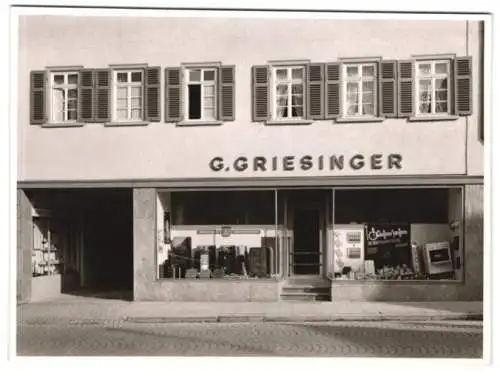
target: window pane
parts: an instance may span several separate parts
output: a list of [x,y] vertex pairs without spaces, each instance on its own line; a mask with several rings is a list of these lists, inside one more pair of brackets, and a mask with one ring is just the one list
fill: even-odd
[[279,118],[284,118],[288,117],[288,106],[277,106],[277,112],[276,116]]
[[132,109],[131,112],[131,116],[132,120],[141,120],[141,116],[142,110],[140,109]]
[[372,92],[374,91],[374,87],[375,85],[374,81],[363,81],[363,92],[368,92],[368,91]]
[[422,64],[418,64],[418,73],[422,75],[426,75],[431,73],[431,64],[427,63],[420,63]]
[[117,109],[120,110],[127,109],[128,107],[128,103],[127,99],[118,99],[116,105]]
[[134,86],[132,87],[131,88],[131,96],[134,97],[142,97],[142,87],[138,86]]
[[347,76],[350,77],[354,77],[358,75],[358,67],[356,66],[348,66],[346,69]]
[[375,72],[375,68],[373,65],[369,65],[367,66],[363,66],[362,69],[362,73],[363,77],[373,77]]
[[131,100],[131,108],[134,109],[141,109],[142,102],[142,98],[140,97],[132,97]]
[[296,95],[292,96],[292,105],[303,105],[303,96],[301,95]]
[[68,84],[77,84],[78,82],[78,74],[72,74],[68,75]]
[[445,78],[443,79],[436,79],[435,84],[436,89],[447,89],[447,79]]
[[276,72],[276,79],[279,80],[286,80],[288,77],[288,70],[286,69],[277,69]]
[[431,111],[431,106],[430,102],[424,102],[419,104],[419,113],[430,113]]
[[301,84],[293,84],[292,87],[292,94],[302,94],[303,92],[303,85]]
[[301,68],[296,68],[292,69],[292,78],[295,79],[302,79],[303,77],[303,69]]
[[119,109],[121,110],[117,110],[117,119],[120,120],[126,120],[127,118],[127,110],[125,109]]
[[201,70],[198,69],[194,69],[189,71],[189,80],[192,82],[197,82],[201,81]]
[[215,109],[213,108],[205,108],[204,111],[204,119],[215,119]]
[[54,75],[54,84],[64,84],[64,75],[63,75],[57,74],[59,75]]
[[117,82],[121,83],[125,83],[128,82],[127,72],[118,72],[117,75]]
[[77,97],[77,89],[69,89],[68,92],[68,98],[71,99],[76,99]]
[[303,117],[303,107],[301,106],[292,106],[292,117]]
[[358,111],[358,105],[349,105],[347,108],[347,115],[357,115]]
[[448,94],[446,90],[436,90],[435,93],[436,101],[447,101]]
[[215,101],[213,97],[207,97],[209,98],[205,98],[204,105],[205,109],[212,108],[214,108],[214,105]]
[[346,99],[347,105],[358,104],[358,94],[356,93],[348,93],[346,97]]
[[61,122],[64,121],[64,116],[65,94],[64,90],[60,89],[54,89],[53,92],[52,102],[53,120],[57,122]]
[[374,96],[373,92],[363,92],[362,100],[363,104],[373,104],[374,102]]
[[134,82],[141,82],[142,80],[142,72],[132,72],[131,75],[132,77],[131,81]]
[[125,87],[118,87],[117,90],[117,98],[120,99],[126,99],[127,97],[127,88]]
[[371,104],[363,104],[362,108],[363,112],[362,111],[363,115],[374,115],[374,107],[373,103],[369,103]]
[[447,102],[437,102],[435,106],[435,112],[438,113],[448,113]]
[[350,93],[357,93],[358,91],[358,83],[347,83],[347,92]]
[[448,64],[446,63],[436,63],[435,68],[435,73],[440,74],[446,74],[448,71]]
[[431,80],[420,80],[419,83],[419,94],[420,92],[419,100],[423,102],[427,102],[431,100],[431,88],[432,90]]
[[214,81],[215,79],[215,71],[213,70],[206,70],[208,71],[204,71],[204,80],[207,81]]
[[72,110],[68,111],[68,120],[73,121],[77,120],[77,113],[76,109],[74,110]]
[[288,93],[288,85],[284,84],[286,85],[281,84],[276,86],[276,91],[277,95],[287,95]]
[[205,98],[206,97],[214,97],[215,95],[215,85],[204,85],[203,90]]
[[77,103],[76,99],[68,99],[68,110],[72,110],[77,108]]

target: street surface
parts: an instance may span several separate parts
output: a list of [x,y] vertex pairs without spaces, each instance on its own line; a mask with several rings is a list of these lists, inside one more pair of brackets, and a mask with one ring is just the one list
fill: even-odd
[[327,357],[413,357],[452,358],[482,358],[482,322],[462,321],[440,322],[436,321],[420,322],[385,321],[369,322],[289,323],[197,323],[135,324],[117,321],[112,323],[24,323],[17,326],[17,355],[74,356],[229,356],[304,356]]

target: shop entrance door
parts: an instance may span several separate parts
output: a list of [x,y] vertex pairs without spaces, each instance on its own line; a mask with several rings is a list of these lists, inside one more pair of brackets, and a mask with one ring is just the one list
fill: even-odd
[[320,211],[316,208],[297,208],[294,215],[294,248],[292,256],[292,270],[294,275],[320,275],[321,256],[320,247]]

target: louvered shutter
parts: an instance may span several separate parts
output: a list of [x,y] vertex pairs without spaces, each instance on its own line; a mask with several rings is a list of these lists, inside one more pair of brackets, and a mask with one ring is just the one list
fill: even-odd
[[78,121],[83,122],[94,122],[94,115],[95,111],[94,106],[94,69],[83,69],[79,71],[78,98]]
[[151,122],[160,122],[161,118],[160,109],[160,99],[161,67],[149,67],[145,69],[145,77],[146,75],[145,84],[145,120]]
[[252,83],[253,88],[252,109],[253,121],[256,122],[261,121],[265,121],[269,119],[270,111],[270,100],[269,77],[269,66],[252,66]]
[[472,57],[468,56],[466,57],[457,57],[454,61],[454,77],[455,99],[455,113],[461,116],[472,115]]
[[340,116],[341,108],[341,67],[340,63],[327,63],[325,68],[326,72],[325,99],[325,119],[334,119]]
[[379,63],[379,115],[384,116],[389,118],[397,116],[397,61],[383,61]]
[[410,60],[405,61],[399,61],[398,74],[399,81],[398,84],[399,91],[398,110],[398,117],[407,117],[412,115],[415,113],[414,108],[414,62]]
[[323,87],[324,83],[324,64],[316,63],[308,64],[307,69],[307,118],[317,120],[324,119]]
[[166,122],[177,122],[182,120],[182,96],[181,67],[174,67],[170,68],[165,68],[165,94],[166,100],[165,116]]
[[31,71],[30,74],[30,124],[42,124],[47,121],[46,104],[46,79],[47,75],[45,71]]
[[112,72],[108,69],[96,69],[94,73],[95,74],[94,83],[95,95],[94,101],[95,111],[94,116],[96,122],[109,122],[111,118],[111,76]]
[[224,66],[220,67],[219,72],[219,120],[226,121],[234,121],[235,117],[235,65],[231,66]]

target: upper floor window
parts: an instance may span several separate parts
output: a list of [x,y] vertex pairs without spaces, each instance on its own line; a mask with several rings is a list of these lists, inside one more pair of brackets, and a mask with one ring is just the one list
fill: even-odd
[[377,112],[376,71],[376,63],[366,63],[364,64],[344,64],[343,69],[344,85],[343,89],[344,97],[343,116],[348,117],[371,117],[376,116]]
[[434,61],[416,61],[416,115],[431,115],[446,114],[450,113],[450,62],[447,60],[438,60]]
[[139,121],[143,119],[143,70],[115,70],[113,73],[113,115],[112,119],[117,122],[124,121]]
[[272,89],[273,98],[272,103],[273,104],[272,115],[273,120],[300,119],[304,119],[304,105],[305,85],[304,81],[305,75],[305,70],[303,66],[293,66],[289,67],[274,67],[272,77],[273,82]]
[[214,68],[196,68],[186,70],[187,81],[186,79],[185,116],[186,120],[206,120],[213,121],[217,119],[217,70]]
[[77,109],[78,105],[78,72],[50,72],[50,95],[49,99],[50,103],[49,110],[49,118],[51,122],[55,123],[76,122],[78,117]]

